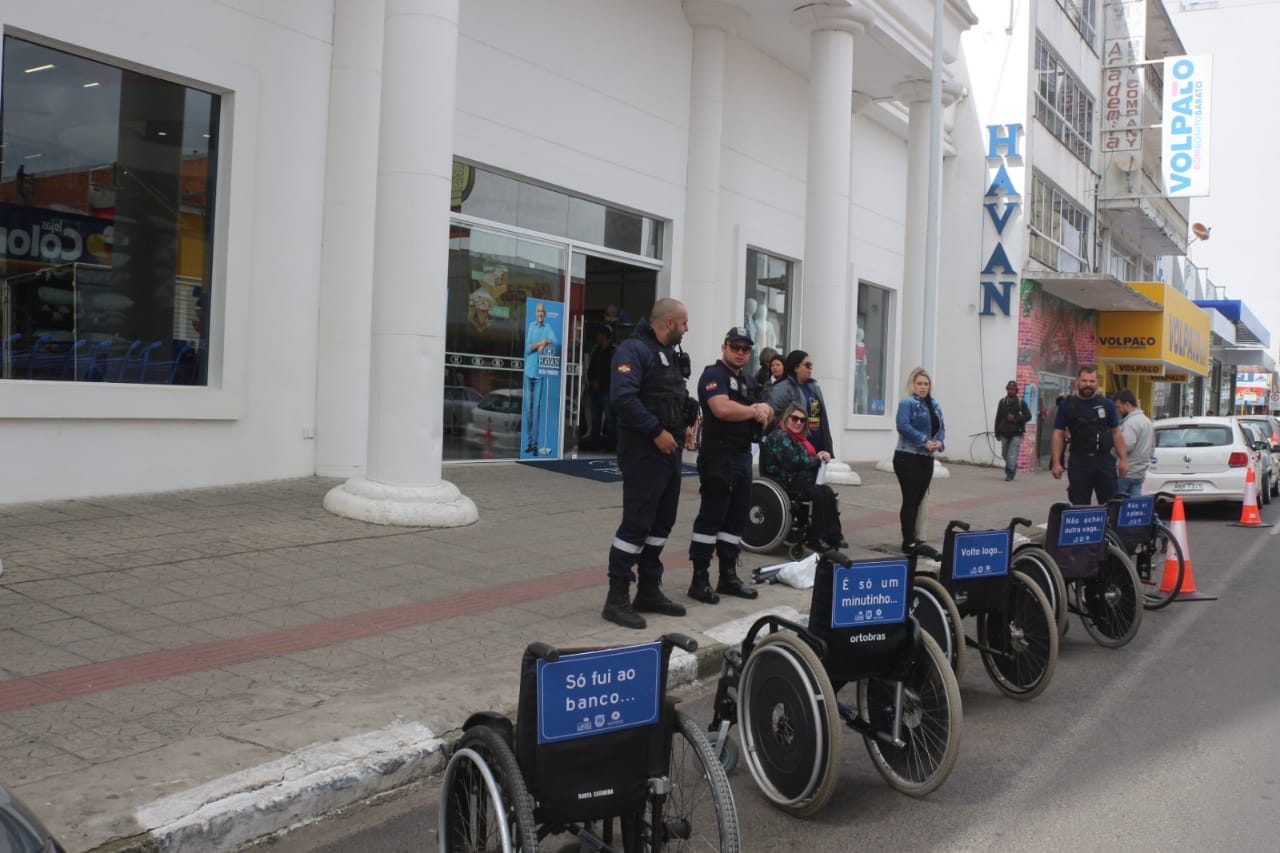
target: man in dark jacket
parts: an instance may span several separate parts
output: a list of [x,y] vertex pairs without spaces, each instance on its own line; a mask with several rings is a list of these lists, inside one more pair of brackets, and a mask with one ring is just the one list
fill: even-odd
[[[659,557],[676,519],[682,474],[681,448],[691,441],[690,427],[696,422],[697,402],[688,396],[686,381],[691,372],[687,355],[677,348],[688,328],[687,308],[677,300],[665,298],[657,300],[647,320],[637,324],[634,335],[619,345],[614,356],[610,396],[619,428],[617,455],[623,481],[623,516],[609,550],[608,569],[610,588],[601,616],[606,620],[633,629],[645,629],[644,611],[673,616],[685,616],[685,607],[667,598],[660,588],[664,567]],[[629,598],[634,566],[639,576],[634,602]]]
[[1026,424],[1032,419],[1027,403],[1019,396],[1017,382],[1011,379],[1006,386],[1006,396],[999,401],[995,417],[994,432],[1000,440],[1005,467],[1005,481],[1011,481],[1015,478],[1018,458]]

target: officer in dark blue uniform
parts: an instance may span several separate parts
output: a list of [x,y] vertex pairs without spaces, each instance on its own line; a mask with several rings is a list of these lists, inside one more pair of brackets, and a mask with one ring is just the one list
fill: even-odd
[[[666,597],[659,586],[664,569],[659,556],[676,519],[681,479],[681,449],[690,438],[688,430],[696,421],[697,403],[689,397],[685,384],[690,372],[688,356],[677,348],[689,326],[686,307],[676,299],[662,298],[654,306],[647,321],[638,322],[633,336],[619,345],[614,356],[610,398],[619,426],[618,460],[623,479],[623,516],[610,549],[608,570],[610,587],[601,617],[625,627],[643,629],[646,624],[642,611],[682,617],[686,609]],[[634,604],[629,594],[633,566],[637,567],[639,578]]]
[[[694,569],[688,596],[711,605],[719,602],[719,593],[750,599],[758,597],[757,590],[743,583],[736,573],[741,538],[749,514],[752,473],[751,443],[774,416],[771,404],[757,402],[757,383],[742,370],[749,361],[754,343],[746,327],[733,327],[725,334],[721,360],[705,368],[698,382],[698,397],[703,417],[701,450],[698,461],[701,501],[699,512],[694,522],[689,554]],[[719,557],[719,576],[715,591],[710,586],[709,569],[712,553]]]
[[[1127,474],[1127,453],[1117,412],[1111,401],[1097,392],[1098,386],[1097,366],[1084,364],[1078,369],[1075,393],[1062,401],[1055,417],[1051,451],[1052,473],[1055,479],[1060,479],[1064,470],[1063,451],[1069,446],[1070,454],[1065,467],[1068,477],[1068,499],[1074,505],[1091,505],[1091,495],[1096,494],[1097,504],[1104,504],[1117,493],[1117,457],[1119,477]],[[1116,455],[1113,459],[1111,452],[1113,445]]]

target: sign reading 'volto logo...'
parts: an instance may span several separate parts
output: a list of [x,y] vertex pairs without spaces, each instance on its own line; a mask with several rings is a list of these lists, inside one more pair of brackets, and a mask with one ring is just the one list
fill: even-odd
[[537,666],[538,690],[538,743],[550,743],[651,724],[658,720],[661,689],[661,642],[564,656],[554,663],[539,659]]
[[956,580],[967,580],[986,577],[995,577],[1007,575],[1009,570],[1009,547],[1010,535],[1008,530],[959,533],[955,536],[952,576]]

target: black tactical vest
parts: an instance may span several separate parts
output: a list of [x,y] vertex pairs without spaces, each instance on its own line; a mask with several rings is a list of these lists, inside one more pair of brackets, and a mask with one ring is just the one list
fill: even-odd
[[685,427],[690,425],[686,404],[689,399],[686,387],[686,377],[681,368],[680,359],[671,348],[664,347],[650,330],[645,330],[636,336],[647,345],[654,357],[652,367],[643,378],[638,396],[641,402],[678,441],[683,441]]
[[1098,407],[1105,407],[1100,397],[1095,396],[1092,403],[1072,394],[1063,404],[1066,408],[1065,417],[1069,434],[1071,453],[1095,455],[1110,451],[1113,444],[1111,428],[1106,417],[1099,417],[1097,411]]
[[[753,419],[732,422],[721,420],[714,415],[709,405],[702,404],[703,419],[702,438],[704,448],[714,448],[719,447],[732,451],[749,451],[757,422]],[[754,401],[754,383],[743,371],[727,388],[727,395],[732,401],[749,407]],[[725,369],[722,374],[732,378],[732,372]]]

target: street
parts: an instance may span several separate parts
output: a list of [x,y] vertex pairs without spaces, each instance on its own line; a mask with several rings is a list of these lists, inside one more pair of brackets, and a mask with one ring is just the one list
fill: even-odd
[[[1162,611],[1147,612],[1136,640],[1117,651],[1096,646],[1072,615],[1052,684],[1040,698],[1023,704],[1002,697],[988,679],[976,654],[970,657],[960,681],[965,713],[960,758],[947,783],[926,800],[914,800],[893,792],[877,775],[857,735],[845,729],[840,784],[827,807],[806,821],[792,818],[769,805],[742,764],[731,774],[746,851],[869,849],[962,850],[1273,850],[1280,827],[1277,780],[1280,776],[1280,686],[1273,655],[1280,644],[1278,528],[1243,529],[1228,526],[1239,507],[1189,508],[1188,537],[1197,587],[1217,601],[1177,602]],[[433,848],[437,789],[428,782],[269,841],[272,851],[406,851]],[[710,720],[711,680],[683,689],[683,709],[699,720]],[[1263,520],[1274,520],[1276,511],[1267,507]]]

